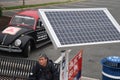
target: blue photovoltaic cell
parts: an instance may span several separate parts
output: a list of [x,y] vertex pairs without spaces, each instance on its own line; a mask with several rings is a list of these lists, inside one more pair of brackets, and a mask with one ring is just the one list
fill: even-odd
[[74,44],[89,43],[96,42],[113,41],[120,40],[120,34],[119,32],[113,24],[106,14],[103,10],[90,10],[86,11],[46,11],[45,13],[51,25],[61,44],[61,45]]

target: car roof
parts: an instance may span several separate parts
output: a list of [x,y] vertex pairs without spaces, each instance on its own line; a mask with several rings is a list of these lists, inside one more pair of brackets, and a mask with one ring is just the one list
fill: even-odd
[[16,14],[20,15],[29,16],[34,18],[37,19],[39,18],[38,11],[36,10],[23,10],[25,11],[21,11]]

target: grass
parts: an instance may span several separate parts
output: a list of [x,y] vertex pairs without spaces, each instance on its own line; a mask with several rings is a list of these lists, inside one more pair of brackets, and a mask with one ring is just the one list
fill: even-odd
[[66,0],[68,1],[60,2],[54,2],[41,4],[28,5],[22,5],[18,6],[6,7],[2,8],[2,10],[11,10],[15,9],[28,8],[41,6],[45,6],[57,4],[70,3],[68,2],[78,1],[76,0]]

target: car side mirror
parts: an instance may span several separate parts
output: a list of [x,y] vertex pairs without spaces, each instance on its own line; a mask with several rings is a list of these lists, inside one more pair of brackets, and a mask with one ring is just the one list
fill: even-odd
[[40,26],[43,27],[44,26],[42,22],[40,20]]

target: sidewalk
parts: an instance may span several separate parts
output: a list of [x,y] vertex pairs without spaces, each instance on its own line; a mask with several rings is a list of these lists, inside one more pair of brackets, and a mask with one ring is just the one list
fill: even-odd
[[0,6],[5,7],[17,6],[24,5],[22,4],[27,5],[40,4],[50,3],[55,2],[59,2],[72,1],[70,0],[19,0],[13,1],[15,0],[11,1],[13,0],[9,1],[10,0],[6,1],[0,2]]
[[87,77],[83,77],[82,75],[81,80],[100,80],[98,79],[91,78]]

